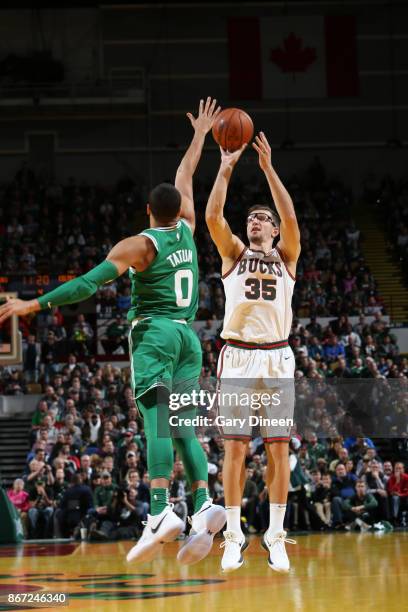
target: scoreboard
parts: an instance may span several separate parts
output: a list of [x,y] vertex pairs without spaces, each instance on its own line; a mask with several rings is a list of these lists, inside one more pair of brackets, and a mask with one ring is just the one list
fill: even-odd
[[20,275],[16,274],[4,275],[0,275],[0,291],[5,292],[13,292],[18,293],[18,297],[22,299],[33,299],[43,294],[76,277],[78,275],[66,273],[67,274],[26,274]]

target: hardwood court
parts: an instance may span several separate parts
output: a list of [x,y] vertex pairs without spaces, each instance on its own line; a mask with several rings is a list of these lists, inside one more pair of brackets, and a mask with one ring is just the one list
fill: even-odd
[[9,607],[4,602],[4,593],[39,592],[41,590],[70,593],[69,607],[48,607],[47,610],[65,610],[169,612],[188,612],[192,610],[227,611],[259,610],[321,612],[356,609],[363,611],[400,612],[408,609],[408,533],[374,534],[349,534],[297,535],[298,545],[288,545],[293,568],[289,575],[278,574],[269,569],[258,537],[252,537],[245,564],[241,569],[231,574],[223,575],[219,568],[221,552],[218,547],[220,540],[216,540],[212,554],[197,566],[180,567],[174,559],[179,543],[167,545],[162,556],[152,563],[140,566],[125,563],[125,554],[131,546],[130,542],[104,544],[77,543],[53,544],[35,544],[0,547],[0,610],[27,610],[27,607]]

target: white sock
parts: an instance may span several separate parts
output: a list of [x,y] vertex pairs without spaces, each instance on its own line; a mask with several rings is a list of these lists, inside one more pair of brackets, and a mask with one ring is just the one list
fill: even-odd
[[233,531],[239,534],[242,533],[241,524],[241,506],[226,506],[227,526],[227,531]]
[[270,534],[275,534],[273,533],[281,532],[284,530],[283,526],[286,509],[286,504],[269,503],[270,511],[270,521],[268,530]]

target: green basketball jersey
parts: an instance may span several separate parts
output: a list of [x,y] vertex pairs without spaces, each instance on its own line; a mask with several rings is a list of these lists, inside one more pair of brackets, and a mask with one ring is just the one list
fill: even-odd
[[131,281],[131,302],[132,306],[128,313],[128,321],[141,316],[159,316],[174,319],[180,319],[193,322],[198,306],[198,270],[197,253],[192,232],[187,222],[182,219],[175,226],[168,228],[149,228],[140,233],[147,236],[152,240],[157,252],[156,257],[147,269],[140,273],[130,268],[129,274]]

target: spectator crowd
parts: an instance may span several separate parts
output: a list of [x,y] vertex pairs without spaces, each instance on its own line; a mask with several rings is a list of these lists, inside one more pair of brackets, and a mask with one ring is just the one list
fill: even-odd
[[[302,249],[293,301],[294,317],[290,342],[296,358],[296,383],[303,392],[302,427],[294,428],[290,449],[291,482],[285,524],[288,529],[386,529],[406,526],[408,492],[407,399],[393,384],[404,385],[408,377],[408,359],[400,355],[396,339],[391,332],[374,277],[365,262],[360,249],[360,234],[351,217],[352,195],[339,180],[328,180],[317,158],[302,179],[294,177],[286,182],[295,204],[302,235]],[[20,512],[27,538],[80,536],[82,528],[91,539],[137,538],[149,509],[149,484],[144,433],[131,392],[129,367],[115,367],[115,360],[127,361],[127,332],[126,312],[130,304],[130,281],[126,275],[97,291],[92,310],[72,316],[69,310],[59,309],[20,321],[24,340],[24,368],[3,368],[0,373],[0,393],[12,395],[27,394],[33,384],[41,387],[41,397],[32,418],[26,469],[9,490],[9,497]],[[125,180],[111,190],[70,181],[65,186],[41,181],[24,165],[12,183],[2,188],[0,214],[0,254],[4,272],[11,274],[18,272],[84,273],[99,262],[116,241],[134,232],[137,223],[143,228],[141,186]],[[200,278],[199,290],[198,333],[203,349],[202,389],[214,389],[218,354],[223,344],[220,335],[225,303],[218,256],[202,217],[210,184],[197,182],[195,190]],[[269,501],[265,481],[266,459],[262,438],[253,439],[248,450],[243,507],[244,530],[262,532],[268,524]],[[226,211],[232,230],[245,240],[245,210],[253,203],[271,200],[255,179],[243,184],[238,178],[231,184]],[[381,408],[367,420],[350,410],[346,401],[333,390],[333,382],[375,378],[377,396],[369,399]],[[223,503],[223,440],[202,430],[199,435],[208,459],[211,494],[216,502]],[[175,509],[185,522],[193,507],[182,463],[176,456],[170,489]],[[395,404],[384,411],[379,402],[388,393],[394,394]],[[396,438],[388,447],[372,435]],[[405,222],[401,208],[398,229],[404,235]],[[404,204],[405,192],[402,188],[400,201]],[[324,326],[318,320],[326,316]]]

